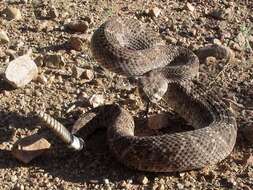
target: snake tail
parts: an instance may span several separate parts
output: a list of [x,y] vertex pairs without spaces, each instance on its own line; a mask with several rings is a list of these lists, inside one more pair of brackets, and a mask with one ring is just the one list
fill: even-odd
[[84,141],[82,138],[78,137],[75,136],[68,131],[65,126],[64,126],[59,122],[51,116],[42,111],[39,111],[36,113],[38,117],[45,125],[47,127],[53,131],[61,140],[71,148],[72,148],[75,150],[82,150],[84,146]]

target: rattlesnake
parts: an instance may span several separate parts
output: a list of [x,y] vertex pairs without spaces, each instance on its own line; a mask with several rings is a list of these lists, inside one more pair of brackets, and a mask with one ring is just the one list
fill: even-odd
[[[110,70],[120,74],[132,77],[136,77],[145,95],[152,101],[158,104],[162,102],[173,109],[195,127],[195,130],[177,133],[154,136],[146,136],[142,137],[134,135],[134,121],[132,116],[125,110],[119,106],[115,105],[108,105],[96,108],[91,112],[95,112],[96,117],[92,119],[86,127],[89,133],[92,133],[96,128],[107,127],[107,136],[110,149],[115,156],[119,161],[132,168],[145,171],[161,172],[182,171],[200,168],[210,164],[216,163],[222,160],[230,154],[235,144],[237,133],[237,127],[235,119],[231,112],[217,96],[212,93],[206,94],[204,88],[193,83],[190,79],[197,75],[199,66],[198,58],[194,53],[187,49],[182,47],[166,45],[151,31],[142,26],[136,20],[128,19],[113,18],[103,24],[95,31],[91,41],[91,48],[94,56],[99,63]],[[50,120],[43,113],[38,113],[40,117],[50,125]],[[70,137],[65,142],[70,143],[73,141]]]

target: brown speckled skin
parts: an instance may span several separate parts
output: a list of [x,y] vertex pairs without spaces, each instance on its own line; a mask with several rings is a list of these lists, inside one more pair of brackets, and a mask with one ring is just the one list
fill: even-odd
[[[236,141],[237,131],[236,121],[231,112],[217,96],[211,93],[206,94],[205,90],[201,87],[192,83],[189,79],[198,74],[199,60],[190,50],[181,47],[164,45],[152,32],[147,30],[135,20],[113,18],[100,26],[95,32],[92,38],[91,45],[92,51],[97,61],[106,68],[119,74],[130,76],[141,76],[140,82],[145,93],[151,101],[162,104],[165,102],[167,106],[172,108],[195,127],[195,130],[180,133],[166,134],[159,136],[139,137],[134,135],[134,122],[132,116],[125,110],[115,105],[110,105],[95,109],[99,112],[96,118],[91,122],[95,127],[91,128],[90,133],[98,127],[107,127],[108,142],[111,150],[118,160],[128,166],[139,170],[157,172],[183,171],[200,168],[210,164],[214,164],[222,160],[228,156],[232,150]],[[166,91],[159,92],[159,87],[165,87]],[[157,100],[155,96],[159,96]]]

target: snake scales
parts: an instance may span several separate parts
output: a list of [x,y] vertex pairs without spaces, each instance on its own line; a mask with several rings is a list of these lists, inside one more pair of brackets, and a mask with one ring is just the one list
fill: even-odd
[[[117,106],[108,106],[107,111],[100,111],[100,116],[96,121],[109,129],[107,133],[110,149],[119,161],[130,167],[146,171],[160,172],[181,171],[199,168],[216,163],[224,159],[232,150],[236,141],[237,131],[236,121],[232,114],[220,99],[213,94],[206,95],[203,88],[192,84],[190,79],[198,74],[199,62],[197,56],[189,50],[182,47],[165,45],[156,35],[155,33],[143,26],[135,20],[129,19],[113,18],[104,23],[95,31],[91,41],[91,48],[94,56],[98,62],[106,68],[119,74],[139,77],[142,88],[150,100],[157,103],[163,96],[163,101],[193,125],[197,129],[190,131],[158,136],[140,137],[134,136],[134,121],[128,112]],[[164,86],[166,87],[160,92]]]
[[[103,24],[95,31],[91,41],[91,48],[94,56],[98,62],[106,68],[119,74],[138,78],[138,81],[146,97],[153,102],[172,108],[191,124],[195,129],[190,131],[154,136],[148,136],[142,137],[133,135],[135,126],[133,118],[127,111],[116,105],[108,105],[96,108],[91,111],[96,113],[89,123],[85,128],[89,135],[98,128],[107,128],[107,137],[110,149],[116,158],[122,163],[129,167],[144,171],[161,172],[182,171],[200,168],[210,164],[214,164],[222,160],[230,154],[235,144],[237,133],[236,121],[231,112],[215,94],[211,93],[207,94],[203,88],[192,83],[190,79],[198,74],[199,62],[198,58],[194,53],[187,49],[182,47],[166,45],[157,37],[155,33],[142,26],[136,21],[132,19],[126,19],[112,18]],[[69,143],[71,140],[70,135],[65,141]]]

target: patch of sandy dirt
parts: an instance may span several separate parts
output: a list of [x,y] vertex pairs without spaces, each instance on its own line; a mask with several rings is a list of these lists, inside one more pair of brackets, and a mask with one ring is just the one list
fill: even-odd
[[[165,1],[161,0],[155,1],[128,0],[124,1],[72,0],[41,1],[21,0],[5,0],[0,2],[0,30],[5,32],[10,40],[0,41],[0,72],[13,57],[24,54],[30,49],[39,69],[39,73],[46,78],[39,81],[33,81],[23,88],[14,89],[0,76],[0,189],[126,189],[241,189],[250,190],[253,186],[253,163],[245,163],[252,153],[252,142],[246,140],[252,138],[249,133],[244,133],[245,128],[253,127],[253,59],[252,55],[253,41],[253,18],[252,13],[253,5],[252,1],[243,0],[227,1]],[[135,88],[131,87],[128,80],[103,69],[96,63],[90,51],[89,42],[94,30],[111,16],[130,17],[137,17],[140,21],[149,25],[169,44],[180,45],[195,50],[208,44],[220,43],[231,48],[235,53],[235,60],[229,63],[211,59],[201,64],[199,81],[206,86],[212,84],[212,89],[232,108],[235,113],[239,130],[237,142],[232,154],[219,164],[201,170],[178,173],[151,173],[135,171],[121,165],[110,153],[106,144],[106,137],[104,131],[98,132],[88,139],[86,150],[79,152],[73,152],[69,150],[55,137],[51,136],[52,150],[28,164],[22,164],[11,155],[10,151],[14,143],[21,138],[41,130],[47,130],[38,125],[36,119],[30,112],[39,109],[43,109],[63,123],[66,127],[71,127],[81,114],[93,107],[88,100],[93,95],[103,95],[106,103],[118,103],[138,117],[138,113],[143,112],[145,108]],[[95,76],[91,81],[75,77],[72,72],[73,67],[92,70]],[[88,26],[87,31],[77,32],[66,29],[65,25],[71,21],[81,21]],[[12,20],[4,9],[14,7],[21,11],[21,18]],[[61,59],[51,59],[44,62],[40,61],[49,54],[57,54]],[[148,13],[155,7],[162,12],[156,17]]]

